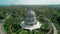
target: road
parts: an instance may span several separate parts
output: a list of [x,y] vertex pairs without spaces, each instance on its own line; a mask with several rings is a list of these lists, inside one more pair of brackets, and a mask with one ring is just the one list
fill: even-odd
[[4,23],[0,23],[0,34],[6,34],[3,28]]
[[[57,30],[54,24],[55,23],[53,23],[48,19],[46,18],[48,17],[44,17],[44,19],[48,21],[50,24],[51,22],[51,26],[52,25],[54,30],[53,34],[58,34]],[[48,32],[48,34],[49,34],[49,33]]]
[[58,34],[57,31],[57,30],[54,24],[52,22],[52,25],[54,29],[54,33],[52,34]]
[[4,29],[4,25],[6,21],[6,19],[9,19],[11,15],[7,15],[7,17],[5,19],[1,20],[0,25],[0,34],[7,34],[5,30]]

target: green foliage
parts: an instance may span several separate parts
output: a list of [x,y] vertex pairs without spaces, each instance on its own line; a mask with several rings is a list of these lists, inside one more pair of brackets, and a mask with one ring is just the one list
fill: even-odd
[[[26,30],[21,30],[20,32],[19,27],[16,28],[18,30],[16,32],[17,34],[28,34],[29,33],[29,34],[33,34],[34,33],[34,34],[46,34],[46,32],[44,32],[49,30],[49,23],[43,19],[45,15],[46,17],[52,21],[55,25],[57,27],[59,33],[60,34],[60,25],[59,25],[60,24],[57,19],[58,17],[60,17],[60,7],[53,7],[53,6],[50,7],[50,6],[25,6],[25,7],[22,7],[22,6],[7,6],[7,7],[0,7],[0,20],[4,19],[6,15],[7,12],[8,14],[12,14],[12,16],[7,20],[6,23],[5,23],[4,28],[8,32],[12,33],[12,32],[10,32],[10,28],[13,24],[16,24],[16,26],[17,26],[17,24],[21,23],[24,19],[25,18],[25,14],[28,10],[31,9],[35,11],[36,14],[37,20],[39,20],[40,23],[44,24],[41,27],[43,29],[43,31],[42,30],[35,30],[31,32]],[[46,30],[46,29],[48,29]],[[27,32],[29,32],[27,33]],[[14,25],[15,26],[15,25]],[[18,32],[18,33],[17,32]]]

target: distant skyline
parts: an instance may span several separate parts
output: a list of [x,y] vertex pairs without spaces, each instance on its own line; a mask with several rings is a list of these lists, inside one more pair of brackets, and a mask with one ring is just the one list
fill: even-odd
[[0,0],[0,5],[60,5],[60,0]]

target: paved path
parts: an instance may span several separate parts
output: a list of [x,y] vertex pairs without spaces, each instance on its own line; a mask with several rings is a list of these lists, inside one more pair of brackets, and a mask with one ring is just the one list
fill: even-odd
[[0,26],[0,34],[7,34],[5,30],[4,29],[4,24],[6,21],[6,19],[10,18],[11,15],[7,15],[7,17],[1,21]]
[[57,34],[57,30],[54,24],[52,22],[52,25],[54,29],[54,33],[52,34]]
[[0,23],[0,34],[6,34],[3,28],[4,23]]
[[52,25],[54,30],[53,34],[58,34],[57,31],[56,27],[55,27],[54,23],[53,23],[48,19],[45,17],[44,19],[48,21],[50,24],[51,22],[51,26]]

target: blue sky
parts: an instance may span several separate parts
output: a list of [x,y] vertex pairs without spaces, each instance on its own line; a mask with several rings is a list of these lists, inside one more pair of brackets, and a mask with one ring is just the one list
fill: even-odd
[[53,5],[60,4],[60,0],[0,0],[0,5]]

